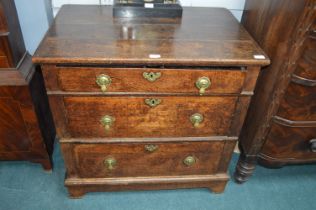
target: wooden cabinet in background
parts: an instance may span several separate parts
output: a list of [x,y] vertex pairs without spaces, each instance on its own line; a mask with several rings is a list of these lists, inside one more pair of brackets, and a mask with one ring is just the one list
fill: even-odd
[[287,164],[310,163],[316,163],[316,8],[316,0],[302,0],[298,1],[288,0],[247,0],[242,20],[242,24],[259,43],[271,58],[272,64],[264,69],[259,77],[258,82],[240,138],[240,148],[242,152],[235,174],[236,182],[245,182],[253,172],[257,161],[266,167],[280,167]]
[[[79,197],[88,192],[122,190],[190,188],[201,187],[208,188],[217,193],[222,192],[229,178],[227,170],[248,106],[261,66],[269,64],[269,60],[249,35],[228,10],[216,8],[185,8],[182,20],[153,18],[137,19],[112,19],[112,8],[104,6],[75,6],[67,5],[61,9],[56,19],[33,58],[34,62],[41,64],[49,99],[61,144],[67,170],[65,183],[72,197]],[[253,55],[258,55],[263,59],[255,59]]]
[[8,0],[1,0],[0,3],[0,160],[27,160],[41,164],[45,170],[51,170],[52,166],[51,157],[53,150],[53,146],[55,135],[55,130],[49,106],[41,71],[32,64],[31,56],[26,52],[16,10],[14,1]]

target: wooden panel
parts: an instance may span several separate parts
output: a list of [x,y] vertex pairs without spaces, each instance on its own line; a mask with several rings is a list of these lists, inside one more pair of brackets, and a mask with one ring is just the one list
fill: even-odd
[[29,150],[31,145],[31,141],[27,132],[27,128],[24,123],[23,115],[22,115],[19,102],[11,98],[1,97],[0,100],[0,152],[23,151]]
[[311,151],[310,145],[309,141],[316,138],[316,127],[296,127],[290,128],[292,127],[287,127],[274,123],[268,136],[264,146],[261,153],[266,156],[285,161],[291,161],[299,160],[308,162],[312,160],[316,162],[316,153]]
[[316,62],[316,29],[313,30],[315,30],[314,32],[310,34],[309,38],[305,41],[304,46],[304,50],[299,60],[298,59],[298,64],[296,70],[295,69],[295,74],[301,77],[312,80],[316,80],[316,68],[315,70]]
[[27,160],[41,164],[45,170],[51,170],[52,167],[50,158],[53,151],[53,144],[55,137],[55,131],[50,112],[43,82],[43,79],[39,69],[35,70],[31,61],[31,56],[27,55],[19,67],[19,69],[9,69],[0,72],[0,160]]
[[279,110],[277,114],[278,116],[294,121],[316,121],[316,113],[315,109],[316,105],[316,85],[315,87],[311,87],[300,85],[301,84],[296,84],[292,82],[287,89],[285,94],[281,102]]
[[[89,91],[101,92],[100,88],[96,83],[96,77],[101,74],[105,74],[111,77],[112,82],[107,91],[110,92],[148,92],[171,93],[194,93],[199,94],[199,90],[194,83],[201,77],[208,77],[211,82],[211,86],[206,90],[206,94],[211,93],[240,93],[246,73],[241,71],[240,69],[229,70],[213,69],[204,70],[196,69],[160,69],[142,68],[144,69],[136,68],[137,69],[129,68],[59,68],[59,82],[61,90],[68,91],[91,92]],[[161,77],[154,82],[150,82],[143,77],[143,73],[151,73],[149,72],[161,73]],[[53,77],[49,77],[48,80],[54,79]]]
[[[106,97],[102,98],[96,97],[65,97],[64,100],[68,118],[68,124],[70,136],[75,137],[157,137],[188,136],[223,135],[228,134],[232,114],[233,114],[237,97],[156,97],[161,100],[161,104],[153,108],[145,104],[144,100],[152,97]],[[100,121],[104,115],[110,115],[116,119],[114,124],[110,131],[106,132]],[[190,121],[190,116],[198,112],[204,116],[204,120],[199,127],[195,128]]]
[[91,179],[75,178],[70,178],[66,177],[65,184],[67,187],[71,198],[80,198],[88,192],[114,191],[133,190],[131,191],[140,190],[153,190],[172,189],[207,188],[215,193],[220,193],[224,192],[227,183],[230,177],[226,174],[217,174],[215,175],[205,175],[183,176],[170,176],[148,177],[107,178],[95,178]]
[[[299,1],[285,0],[280,1],[270,0],[264,0],[264,4],[261,0],[246,0],[245,11],[243,15],[242,23],[249,32],[258,42],[267,53],[274,60],[271,65],[265,68],[259,76],[257,85],[255,90],[255,94],[251,102],[245,122],[244,127],[241,132],[240,138],[242,150],[249,156],[254,156],[258,154],[264,142],[265,137],[269,130],[269,124],[273,116],[277,113],[280,102],[291,78],[290,77],[296,68],[296,63],[301,55],[303,44],[301,40],[305,39],[310,26],[310,22],[313,18],[312,13],[307,5],[311,4],[310,0]],[[287,24],[290,22],[294,24]]]
[[[173,20],[152,19],[148,18],[134,21],[127,20],[119,21],[113,21],[111,7],[86,6],[73,6],[66,5],[61,9],[57,18],[44,40],[34,55],[33,61],[37,63],[98,63],[107,64],[112,63],[129,64],[133,63],[142,64],[162,64],[201,65],[269,65],[269,59],[248,34],[238,23],[229,11],[225,9],[213,8],[185,8],[182,20],[177,22]],[[265,56],[265,59],[255,59],[253,54],[260,54]],[[158,59],[150,58],[150,54],[158,54],[162,57]]]
[[[225,142],[224,141],[210,142],[161,143],[154,143],[159,148],[153,152],[146,151],[145,146],[148,144],[134,144],[130,143],[126,144],[79,144],[74,146],[73,151],[69,151],[74,157],[76,163],[65,163],[68,164],[75,164],[78,169],[78,176],[82,178],[124,177],[133,176],[161,176],[166,175],[170,176],[175,175],[198,175],[215,174],[217,169]],[[109,170],[103,162],[109,157],[114,158],[117,162],[117,163],[113,170]],[[183,163],[184,159],[189,156],[192,156],[196,158],[196,165],[188,166]]]
[[6,36],[0,36],[0,70],[1,72],[2,68],[7,68],[12,67],[12,53],[10,49],[8,37]]
[[10,67],[11,68],[16,67],[23,57],[26,51],[21,30],[17,13],[15,6],[15,2],[6,0],[4,1],[0,1],[0,30],[1,35],[0,38],[0,51],[4,51],[5,55],[7,58],[7,62],[1,63],[1,60],[4,61],[4,58],[0,59],[0,68],[6,68]]
[[2,4],[0,4],[0,33],[4,33],[8,31],[8,28],[5,16],[4,6],[3,8]]
[[[288,0],[247,0],[242,20],[242,23],[249,32],[270,57],[272,61],[271,65],[263,69],[259,76],[254,96],[251,101],[245,123],[240,135],[240,148],[242,152],[235,173],[235,179],[240,183],[245,182],[252,174],[258,159],[263,156],[262,148],[270,131],[271,124],[277,113],[287,88],[292,78],[292,74],[297,70],[297,66],[301,66],[300,58],[306,47],[304,43],[309,36],[312,23],[315,19],[316,15],[314,8],[315,0],[302,0],[298,1]],[[285,145],[287,144],[285,135],[291,139],[291,129],[283,132],[282,142],[277,136],[273,141]],[[274,154],[278,155],[278,148],[274,146]],[[281,154],[285,148],[279,147]],[[274,157],[272,156],[268,162],[271,163]],[[266,164],[268,167],[274,164]],[[291,150],[293,148],[289,147],[287,149]],[[298,102],[295,100],[292,104]],[[302,112],[305,108],[300,109]],[[289,124],[294,122],[290,121]]]

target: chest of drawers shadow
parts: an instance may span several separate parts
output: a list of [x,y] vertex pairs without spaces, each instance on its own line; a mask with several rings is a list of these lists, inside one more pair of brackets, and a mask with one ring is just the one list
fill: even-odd
[[[72,197],[79,197],[90,191],[136,190],[206,187],[217,193],[223,192],[229,178],[226,171],[246,113],[261,66],[269,64],[269,60],[258,46],[227,10],[215,8],[185,8],[182,19],[112,19],[112,7],[88,6],[63,6],[54,23],[34,56],[33,60],[42,66],[45,82],[67,169],[67,174],[65,183]],[[253,55],[262,55],[263,59],[255,59]]]

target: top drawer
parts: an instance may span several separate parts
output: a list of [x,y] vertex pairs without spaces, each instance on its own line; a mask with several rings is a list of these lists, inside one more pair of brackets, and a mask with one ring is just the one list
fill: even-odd
[[205,88],[205,94],[240,93],[246,76],[246,71],[237,68],[233,69],[170,69],[148,68],[107,68],[85,67],[63,67],[47,66],[43,68],[47,89],[51,91],[87,92],[141,92],[164,93],[189,93],[196,94],[203,93]]

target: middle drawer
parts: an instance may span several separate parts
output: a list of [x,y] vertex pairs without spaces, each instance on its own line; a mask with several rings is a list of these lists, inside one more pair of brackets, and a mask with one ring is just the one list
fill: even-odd
[[75,138],[82,137],[182,137],[218,135],[227,135],[229,131],[230,126],[235,107],[237,96],[230,96],[222,97],[212,96],[200,97],[196,96],[178,97],[165,96],[161,97],[154,96],[153,98],[149,96],[125,97],[112,96],[100,97],[76,97],[70,96],[64,98],[68,121],[67,125],[70,136]]

